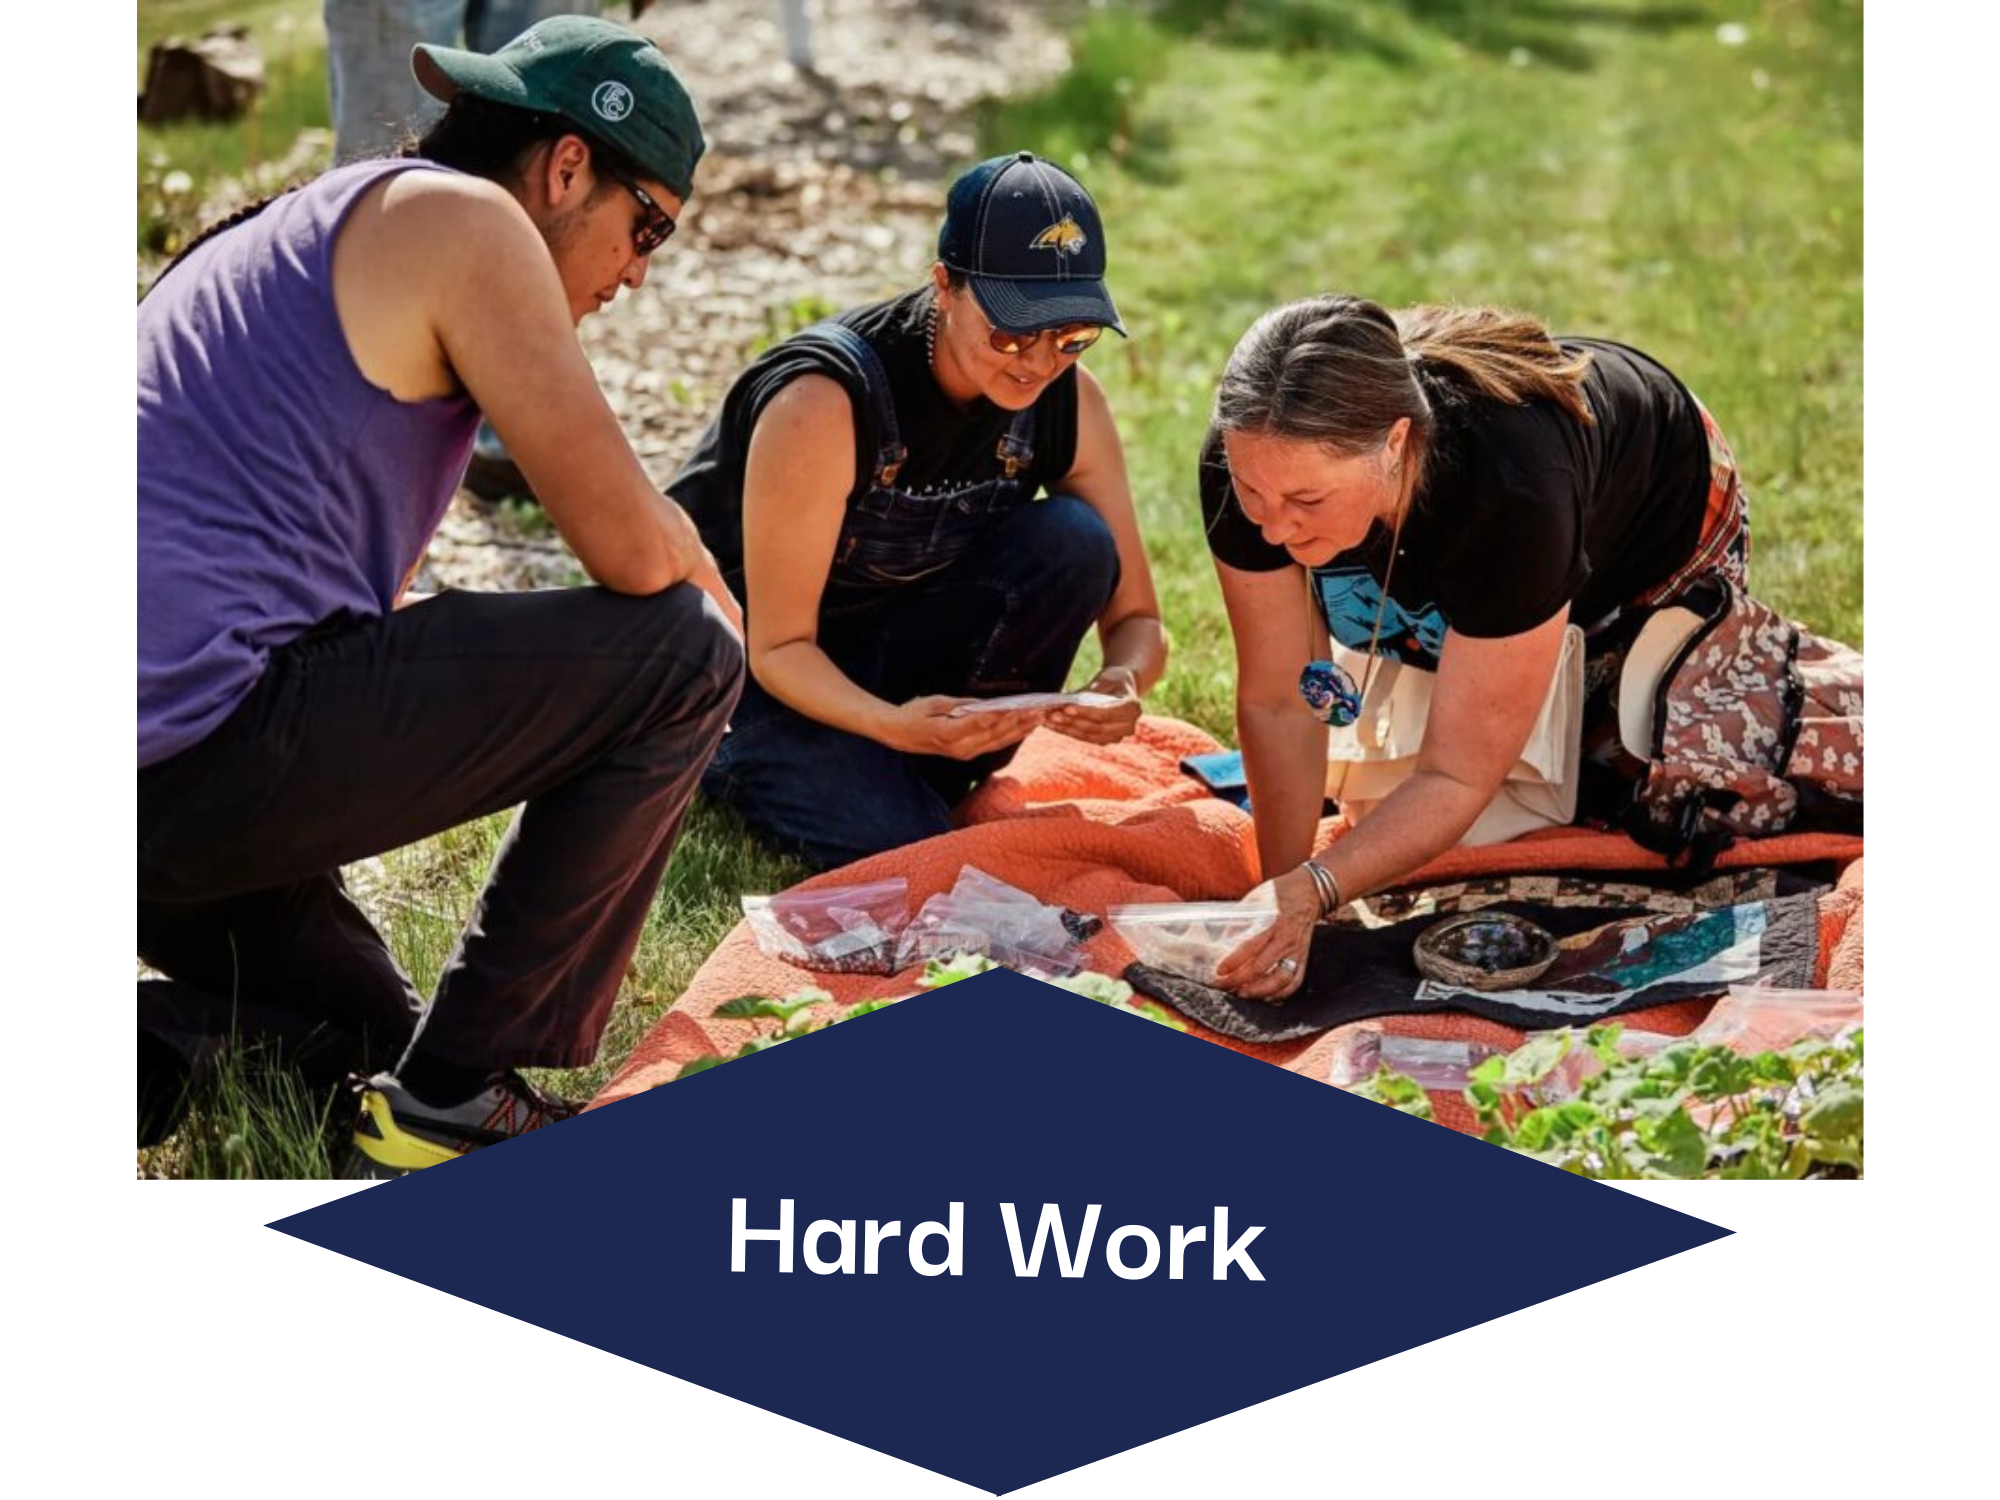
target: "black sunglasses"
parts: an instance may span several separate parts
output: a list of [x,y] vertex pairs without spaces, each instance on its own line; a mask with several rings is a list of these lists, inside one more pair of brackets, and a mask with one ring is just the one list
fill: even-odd
[[605,174],[621,185],[637,200],[642,212],[633,232],[634,245],[639,257],[649,256],[669,240],[678,225],[639,184],[624,173],[605,164]]

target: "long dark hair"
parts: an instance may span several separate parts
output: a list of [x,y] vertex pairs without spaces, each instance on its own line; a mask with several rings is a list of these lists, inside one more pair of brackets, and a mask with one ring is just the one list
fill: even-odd
[[1213,420],[1222,431],[1252,431],[1325,445],[1344,453],[1364,453],[1382,445],[1398,419],[1410,420],[1409,451],[1420,475],[1433,438],[1437,406],[1473,394],[1513,404],[1547,398],[1586,425],[1593,420],[1581,386],[1589,356],[1569,354],[1557,345],[1544,325],[1527,315],[1491,307],[1418,306],[1392,313],[1370,300],[1347,295],[1326,295],[1289,304],[1261,316],[1236,344],[1218,387]]
[[[639,175],[636,165],[623,153],[605,145],[597,136],[562,116],[523,110],[462,93],[428,129],[410,134],[386,156],[426,160],[512,188],[519,188],[529,155],[539,146],[570,134],[582,139],[601,168],[630,177]],[[147,296],[197,248],[221,233],[253,217],[302,183],[294,185],[239,209],[207,227],[179,251],[147,287]]]

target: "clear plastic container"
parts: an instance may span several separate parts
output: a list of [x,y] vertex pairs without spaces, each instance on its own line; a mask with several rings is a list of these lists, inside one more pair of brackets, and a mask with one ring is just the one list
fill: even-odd
[[1216,967],[1238,947],[1273,924],[1277,914],[1275,899],[1267,894],[1259,899],[1230,902],[1147,903],[1112,906],[1107,915],[1114,929],[1143,964],[1213,987],[1217,986]]
[[819,972],[878,974],[895,973],[898,942],[908,920],[908,882],[902,876],[859,885],[822,887],[767,896],[743,895],[740,906],[762,953]]

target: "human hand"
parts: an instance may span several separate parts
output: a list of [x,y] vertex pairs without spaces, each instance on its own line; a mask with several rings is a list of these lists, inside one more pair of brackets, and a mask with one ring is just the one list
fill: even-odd
[[741,606],[721,576],[718,565],[712,555],[704,548],[700,560],[690,572],[686,580],[702,590],[712,599],[740,639],[745,636],[746,629]]
[[1218,986],[1242,998],[1276,1001],[1291,996],[1302,984],[1310,954],[1312,934],[1320,918],[1319,890],[1301,867],[1253,889],[1245,901],[1263,898],[1274,901],[1279,911],[1272,924],[1237,947],[1217,965]]
[[1046,719],[1046,710],[1032,709],[951,717],[952,709],[977,700],[946,695],[927,695],[910,700],[891,711],[881,741],[903,752],[969,760],[1019,742]]
[[1053,710],[1046,719],[1047,728],[1087,743],[1105,745],[1116,743],[1129,737],[1135,731],[1143,706],[1138,692],[1136,676],[1127,667],[1106,667],[1084,690],[1118,699],[1116,703],[1103,706],[1066,705]]

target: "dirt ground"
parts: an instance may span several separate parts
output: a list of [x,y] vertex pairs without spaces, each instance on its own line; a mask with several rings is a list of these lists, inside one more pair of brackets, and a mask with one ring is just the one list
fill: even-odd
[[[698,101],[710,143],[681,232],[655,262],[645,284],[584,324],[584,342],[605,390],[650,474],[664,484],[694,443],[754,345],[789,332],[814,309],[839,309],[914,286],[932,257],[945,188],[977,151],[972,115],[981,97],[1032,88],[1063,71],[1068,55],[1046,7],[989,0],[818,0],[812,7],[813,70],[799,71],[787,63],[778,0],[664,0],[649,6],[637,26],[658,39]],[[440,529],[417,581],[418,588],[496,589],[557,586],[583,581],[567,549],[530,511],[487,505],[462,493]]]

